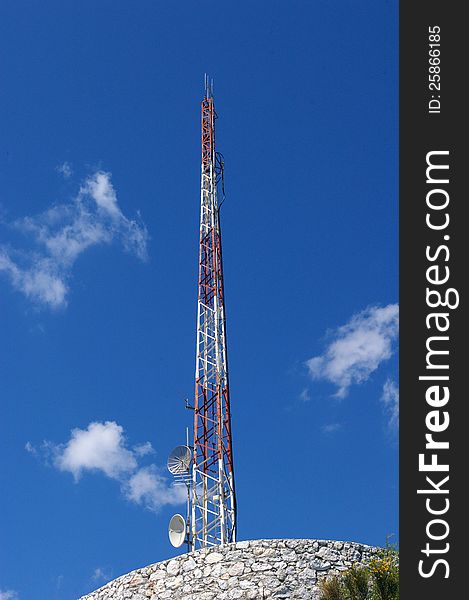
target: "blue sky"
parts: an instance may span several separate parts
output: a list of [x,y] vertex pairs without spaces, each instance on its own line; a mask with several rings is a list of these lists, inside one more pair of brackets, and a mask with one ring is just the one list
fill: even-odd
[[387,534],[397,534],[397,249],[397,3],[392,1],[238,2],[81,1],[3,2],[0,6],[0,46],[2,81],[0,89],[0,376],[1,380],[0,457],[0,600],[72,600],[129,570],[177,554],[167,541],[167,520],[181,508],[164,470],[168,451],[184,441],[191,415],[184,408],[184,399],[193,395],[200,162],[199,110],[205,71],[215,79],[218,146],[225,156],[227,199],[222,210],[234,443],[241,539],[268,537],[314,537],[383,544]]

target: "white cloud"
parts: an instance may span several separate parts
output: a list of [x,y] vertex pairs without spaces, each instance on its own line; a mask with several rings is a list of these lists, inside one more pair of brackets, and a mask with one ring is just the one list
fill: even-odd
[[388,424],[391,429],[397,429],[399,425],[399,388],[395,382],[389,377],[384,384],[381,399],[388,417]]
[[370,307],[352,317],[348,323],[340,327],[332,333],[332,340],[322,355],[311,358],[306,363],[312,378],[327,380],[338,387],[336,396],[342,398],[346,396],[351,385],[365,382],[384,360],[390,359],[394,351],[393,344],[398,334],[398,314],[399,310],[397,304],[390,304],[384,307]]
[[137,445],[133,447],[133,451],[139,456],[145,456],[149,454],[153,454],[154,450],[151,443],[148,441],[144,443]]
[[4,272],[9,278],[11,283],[15,289],[20,291],[28,298],[55,308],[65,304],[65,299],[68,289],[64,276],[60,276],[56,271],[56,267],[53,261],[41,258],[37,256],[34,257],[35,262],[26,268],[19,267],[10,257],[6,249],[0,247],[0,272]]
[[126,499],[154,512],[158,511],[160,507],[170,504],[183,504],[186,499],[186,488],[172,485],[155,464],[143,466],[139,461],[155,451],[149,441],[129,448],[123,427],[112,421],[105,422],[91,422],[86,429],[73,428],[69,441],[64,444],[54,444],[46,440],[38,449],[28,441],[25,446],[25,450],[61,471],[70,472],[77,483],[85,472],[99,472],[120,483],[121,490]]
[[149,510],[156,512],[164,505],[182,504],[187,498],[187,491],[185,485],[168,485],[166,478],[161,475],[155,465],[141,468],[131,476],[124,486],[124,492],[127,498],[134,503],[142,505]]
[[12,590],[3,590],[5,591],[0,590],[0,600],[18,600],[18,593]]
[[107,476],[114,479],[119,479],[125,474],[137,469],[137,463],[134,453],[125,447],[125,440],[122,427],[110,420],[104,423],[93,422],[88,425],[87,429],[76,429],[72,430],[71,438],[65,446],[57,448],[55,464],[60,470],[71,472],[77,481],[80,477],[83,471],[90,470],[102,471]]
[[86,180],[80,191],[83,196],[89,194],[95,201],[98,207],[108,213],[114,218],[120,218],[122,214],[118,206],[116,194],[110,180],[110,173],[98,172]]
[[65,179],[69,179],[73,173],[73,171],[70,164],[66,161],[65,162],[61,164],[56,167],[56,171],[60,173]]
[[304,402],[308,402],[311,400],[311,396],[309,391],[308,388],[304,388],[301,392],[299,396],[300,400]]
[[32,242],[34,248],[23,251],[0,245],[0,271],[6,275],[15,289],[34,302],[56,308],[66,305],[72,268],[79,256],[90,247],[103,244],[110,244],[114,241],[120,242],[125,250],[133,253],[142,260],[146,260],[148,235],[146,228],[141,222],[125,217],[118,205],[117,196],[111,181],[111,173],[97,171],[86,179],[73,201],[67,204],[58,204],[38,215],[18,220],[11,225],[29,238],[28,243]]

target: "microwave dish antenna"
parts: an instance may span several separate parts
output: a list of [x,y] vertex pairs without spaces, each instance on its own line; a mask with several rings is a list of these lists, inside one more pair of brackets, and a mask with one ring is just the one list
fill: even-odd
[[190,448],[186,445],[180,445],[173,449],[168,458],[167,463],[167,467],[170,473],[174,475],[184,475],[189,473],[191,465],[192,457],[192,452]]
[[184,518],[179,514],[175,514],[171,519],[169,523],[168,532],[170,542],[174,548],[179,548],[185,542],[186,538],[186,522]]

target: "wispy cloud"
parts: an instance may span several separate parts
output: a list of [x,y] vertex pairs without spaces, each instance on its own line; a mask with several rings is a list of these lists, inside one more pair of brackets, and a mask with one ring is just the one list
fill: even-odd
[[37,454],[37,449],[28,441],[25,445],[25,450],[30,453],[36,456]]
[[299,395],[299,399],[304,402],[309,402],[311,399],[311,395],[309,390],[307,389],[309,388],[303,388],[303,389]]
[[399,311],[397,304],[390,304],[384,307],[371,306],[352,317],[349,322],[335,330],[331,334],[332,340],[326,348],[323,354],[309,359],[307,363],[311,377],[316,380],[326,380],[337,386],[336,396],[342,398],[346,396],[351,385],[365,382],[381,363],[391,357],[394,351],[393,342],[397,339]]
[[154,451],[150,441],[129,448],[123,427],[112,421],[105,422],[92,422],[84,429],[76,428],[71,431],[70,439],[66,443],[56,444],[45,440],[38,448],[28,442],[25,447],[27,451],[61,471],[71,473],[77,483],[86,472],[100,473],[119,482],[121,491],[126,499],[153,512],[158,512],[162,506],[181,504],[186,500],[186,490],[174,485],[162,474],[162,470],[156,464],[142,465],[140,460]]
[[26,249],[13,248],[5,245],[0,245],[0,273],[4,273],[13,287],[33,302],[55,308],[66,306],[73,266],[80,255],[93,246],[118,242],[129,252],[144,260],[147,256],[148,233],[145,225],[138,220],[128,219],[122,212],[118,204],[116,192],[112,184],[110,172],[97,171],[84,180],[76,196],[70,203],[55,205],[42,213],[15,221],[10,225],[25,236]]
[[381,398],[383,404],[388,418],[388,424],[390,428],[394,430],[398,428],[399,424],[399,389],[397,384],[390,378],[388,378],[383,387],[383,392]]
[[18,593],[12,590],[0,590],[0,600],[18,600],[19,598]]
[[111,575],[107,573],[107,571],[100,567],[97,567],[94,571],[91,577],[91,580],[96,583],[102,583],[108,581],[111,577]]
[[65,179],[69,179],[73,173],[73,171],[71,165],[66,161],[56,167],[56,171],[62,175]]
[[336,432],[342,429],[342,425],[339,423],[331,423],[329,424],[323,425],[321,429],[324,434],[331,434]]
[[154,450],[151,443],[147,441],[145,443],[137,445],[133,447],[133,451],[136,455],[141,456],[145,456],[149,454],[153,454]]

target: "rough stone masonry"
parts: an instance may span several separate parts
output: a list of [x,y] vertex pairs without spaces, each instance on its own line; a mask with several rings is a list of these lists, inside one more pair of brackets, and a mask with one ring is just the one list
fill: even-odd
[[329,574],[340,572],[355,563],[365,563],[377,552],[377,548],[353,542],[298,539],[244,541],[200,550],[135,570],[114,580],[79,600],[259,600],[268,599],[313,600],[318,598],[318,581]]

